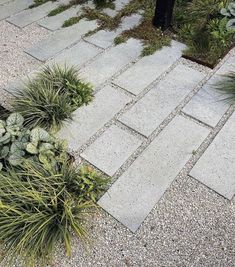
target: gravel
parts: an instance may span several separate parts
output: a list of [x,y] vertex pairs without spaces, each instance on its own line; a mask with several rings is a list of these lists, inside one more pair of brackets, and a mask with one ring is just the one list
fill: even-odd
[[47,30],[41,27],[37,26],[37,24],[33,24],[23,29],[18,28],[9,23],[5,21],[0,21],[0,79],[0,104],[7,105],[7,102],[9,102],[9,95],[2,89],[10,82],[11,82],[35,69],[40,65],[40,62],[25,53],[24,54],[24,50],[29,47],[36,43],[42,39],[49,34]]

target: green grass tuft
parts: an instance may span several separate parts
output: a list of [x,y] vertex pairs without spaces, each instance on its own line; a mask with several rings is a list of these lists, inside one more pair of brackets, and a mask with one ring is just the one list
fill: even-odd
[[69,6],[67,5],[60,5],[60,6],[52,10],[48,13],[48,16],[54,16],[60,13],[61,13],[69,8]]
[[44,169],[43,166],[29,161],[24,167],[17,169],[8,168],[6,172],[0,172],[0,238],[3,245],[4,264],[11,267],[17,259],[23,262],[23,266],[33,267],[34,266],[45,266],[52,258],[57,246],[62,243],[69,257],[71,254],[71,239],[74,234],[82,241],[87,241],[87,232],[84,226],[84,222],[89,212],[94,206],[92,200],[97,198],[97,192],[100,192],[107,182],[93,171],[87,168],[79,170],[66,162],[59,171],[53,170],[49,171]]
[[78,15],[77,17],[72,17],[64,21],[63,25],[61,26],[64,27],[68,27],[73,25],[79,22],[81,19]]
[[235,72],[231,72],[227,74],[222,76],[223,77],[222,80],[215,85],[215,88],[225,96],[224,100],[230,103],[235,103]]
[[16,96],[12,105],[13,107],[13,111],[21,113],[25,120],[25,125],[31,128],[36,126],[40,126],[46,129],[55,131],[61,128],[65,120],[72,120],[72,112],[82,105],[86,105],[93,100],[93,90],[90,84],[85,83],[80,80],[78,76],[78,70],[74,67],[65,67],[63,68],[57,65],[53,65],[52,67],[46,66],[42,71],[38,73],[35,79],[28,81],[22,89],[20,89]]

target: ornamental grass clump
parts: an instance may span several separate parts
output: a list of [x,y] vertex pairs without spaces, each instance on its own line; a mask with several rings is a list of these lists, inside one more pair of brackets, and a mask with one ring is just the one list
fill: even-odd
[[235,72],[231,72],[225,75],[224,75],[222,80],[216,84],[215,88],[224,95],[225,95],[224,100],[229,102],[230,103],[235,103]]
[[14,111],[22,114],[25,120],[25,125],[30,128],[37,126],[50,130],[56,131],[60,129],[64,122],[64,121],[72,119],[72,112],[83,105],[87,105],[93,99],[93,90],[91,85],[83,82],[79,79],[78,70],[74,67],[61,67],[57,65],[43,67],[45,68],[38,73],[35,78],[26,82],[24,87],[17,92],[12,105]]
[[[63,245],[69,257],[71,254],[71,238],[75,235],[82,241],[87,241],[87,232],[84,225],[87,215],[92,211],[94,204],[90,196],[90,190],[96,192],[102,191],[107,180],[103,179],[97,174],[94,175],[94,171],[88,168],[83,169],[82,173],[75,167],[66,163],[62,164],[60,170],[53,169],[47,170],[39,163],[29,161],[20,168],[12,168],[8,167],[7,171],[0,172],[0,237],[3,247],[3,262],[8,266],[12,266],[16,260],[20,260],[24,266],[34,267],[37,263],[38,266],[45,266],[53,257],[55,250],[58,245]],[[84,170],[88,180],[84,182]],[[88,179],[92,176],[94,179]]]

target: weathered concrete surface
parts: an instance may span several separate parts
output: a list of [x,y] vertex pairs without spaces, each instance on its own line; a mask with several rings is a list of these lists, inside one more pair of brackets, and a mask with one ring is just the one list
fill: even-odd
[[207,129],[200,126],[189,120],[182,117],[178,116],[169,124],[149,146],[134,162],[124,174],[116,181],[102,198],[98,202],[101,207],[134,232],[136,231],[157,202],[168,188],[177,175],[184,166],[191,156],[193,151],[197,149],[209,133]]
[[88,81],[96,87],[101,85],[107,80],[117,73],[129,63],[130,63],[139,56],[142,48],[141,42],[134,39],[130,39],[125,43],[115,47],[113,47],[95,59],[92,63],[87,65],[84,69],[81,70],[81,77]]
[[110,176],[113,176],[115,173],[122,165],[140,145],[142,142],[138,138],[123,130],[114,125],[105,132],[80,155],[93,165]]
[[152,89],[119,119],[123,123],[127,125],[145,136],[149,136],[163,121],[183,100],[198,84],[205,76],[204,74],[200,72],[183,65],[179,65],[174,69],[159,83]]
[[8,2],[2,6],[1,5],[0,12],[0,20],[4,19],[21,11],[29,7],[34,1],[35,0],[19,0],[21,1],[16,0],[14,1]]
[[235,164],[235,137],[234,133],[235,127],[235,113],[234,113],[216,137],[212,143],[199,160],[195,166],[190,173],[193,177],[214,190],[225,197],[231,200],[235,193],[235,172],[234,168]]
[[82,20],[79,23],[67,28],[64,28],[55,32],[49,36],[49,37],[43,40],[26,51],[27,53],[36,58],[39,60],[44,61],[55,55],[67,47],[68,47],[81,39],[82,36],[89,31],[94,30],[97,26],[97,25],[96,21],[92,21]]
[[144,57],[140,60],[134,65],[114,80],[114,83],[136,95],[143,91],[144,89],[154,81],[170,67],[174,63],[181,57],[182,53],[186,46],[182,44],[172,40],[172,46],[162,48],[160,51],[156,51],[155,54],[148,56]]
[[67,140],[69,144],[70,149],[74,151],[78,150],[81,146],[87,142],[90,137],[91,137],[110,120],[111,120],[113,116],[121,110],[131,99],[124,94],[109,86],[106,86],[96,94],[94,100],[90,105],[76,109],[78,110],[74,112],[74,120],[63,127],[61,131],[58,134],[59,137]]

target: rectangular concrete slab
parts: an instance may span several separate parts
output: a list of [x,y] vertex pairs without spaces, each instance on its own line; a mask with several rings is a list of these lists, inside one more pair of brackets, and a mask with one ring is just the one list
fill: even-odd
[[103,9],[102,12],[103,13],[107,14],[108,16],[113,17],[117,15],[118,11],[119,11],[127,5],[130,1],[131,0],[117,0],[115,1],[114,2],[115,7],[114,9],[108,8]]
[[92,144],[81,154],[81,156],[102,171],[112,177],[115,173],[124,163],[135,151],[141,144],[141,140],[120,128],[115,125],[113,125],[106,131]]
[[87,106],[82,107],[77,109],[74,113],[74,117],[73,121],[66,124],[61,130],[58,134],[58,137],[68,140],[69,148],[74,151],[78,150],[81,146],[85,144],[88,140],[91,137],[111,119],[117,113],[132,99],[115,89],[110,86],[106,86],[96,94],[94,99],[92,103]]
[[163,47],[161,50],[157,51],[152,55],[144,57],[140,60],[134,65],[114,80],[114,83],[136,95],[137,95],[145,89],[149,85],[154,81],[170,67],[174,63],[181,57],[182,53],[186,46],[176,41],[172,41],[171,46],[167,47]]
[[98,202],[101,207],[134,232],[138,229],[141,224],[181,170],[192,155],[192,151],[197,149],[209,133],[207,129],[181,116],[177,116],[159,135],[135,161],[127,170],[111,187]]
[[22,28],[44,17],[53,9],[59,6],[59,2],[51,2],[51,1],[37,7],[31,9],[27,9],[17,14],[10,17],[7,21],[21,28]]
[[138,25],[141,19],[141,15],[137,14],[133,14],[133,15],[126,17],[124,17],[121,24],[119,28],[114,31],[111,31],[101,30],[94,34],[90,36],[85,38],[88,42],[92,43],[100,47],[105,49],[112,45],[115,38],[124,31],[132,28]]
[[21,11],[27,8],[32,4],[33,4],[34,0],[17,0],[9,2],[8,2],[2,6],[1,5],[0,12],[0,20],[4,19]]
[[72,7],[70,9],[66,10],[65,11],[54,16],[47,17],[42,19],[38,22],[39,25],[43,27],[53,31],[58,29],[62,27],[63,23],[68,19],[75,16],[79,15],[81,11],[82,7],[82,5],[78,5],[80,6]]
[[64,49],[79,41],[83,35],[89,31],[94,30],[97,26],[97,22],[93,21],[81,20],[79,23],[67,28],[64,28],[55,32],[26,51],[26,53],[27,53],[36,58],[42,61],[44,61],[55,55]]
[[210,188],[214,190],[226,198],[231,199],[235,194],[235,133],[235,112],[230,118],[211,144],[199,160],[189,174]]
[[80,75],[86,80],[95,86],[99,86],[109,79],[123,68],[129,63],[131,62],[139,56],[142,49],[141,41],[133,39],[129,39],[126,43],[113,47],[109,50],[102,54],[98,57],[90,64],[88,64],[85,68],[81,70]]
[[149,136],[163,121],[181,102],[198,84],[205,76],[204,74],[181,64],[174,69],[159,83],[151,90],[141,99],[129,110],[125,113],[123,115],[119,120],[123,123],[127,125],[145,136]]
[[85,63],[101,52],[102,50],[92,45],[81,40],[80,42],[70,48],[64,50],[59,54],[53,58],[53,59],[46,63],[47,65],[54,64],[64,65],[66,64],[68,66],[75,65],[78,67],[80,67]]
[[213,127],[217,125],[221,118],[228,109],[230,105],[225,101],[222,100],[226,97],[215,89],[215,85],[223,79],[222,75],[235,70],[235,66],[234,64],[235,60],[235,56],[233,56],[222,66],[202,88],[192,99],[185,107],[183,110],[185,113]]
[[0,5],[2,5],[6,3],[12,1],[10,0],[0,0]]

